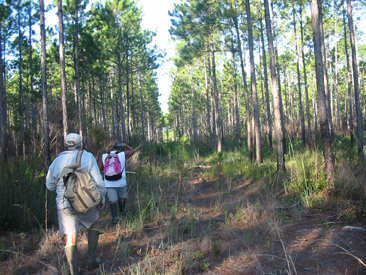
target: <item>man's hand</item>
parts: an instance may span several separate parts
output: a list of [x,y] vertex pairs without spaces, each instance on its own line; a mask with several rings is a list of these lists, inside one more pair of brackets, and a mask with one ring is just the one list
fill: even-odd
[[101,210],[105,207],[105,203],[100,203],[97,207],[98,212],[99,211]]

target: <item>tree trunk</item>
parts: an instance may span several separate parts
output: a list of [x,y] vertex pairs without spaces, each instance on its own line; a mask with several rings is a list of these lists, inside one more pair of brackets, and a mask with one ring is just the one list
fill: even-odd
[[338,27],[337,21],[338,23],[337,8],[337,1],[335,0],[334,3],[334,13],[335,21],[334,19],[335,40],[335,54],[334,52],[335,60],[335,88],[336,108],[336,126],[339,131],[340,128],[340,110],[339,99],[338,80],[338,35],[337,31]]
[[253,115],[254,127],[256,143],[256,159],[257,163],[262,163],[263,161],[262,157],[261,138],[260,126],[258,101],[257,92],[256,81],[255,68],[254,53],[253,36],[252,27],[251,16],[249,0],[246,0],[246,10],[248,27],[249,49],[250,62],[251,72],[251,79],[252,101],[252,111]]
[[[285,120],[283,110],[283,104],[281,86],[281,81],[280,66],[278,60],[279,60],[278,55],[278,47],[277,43],[276,34],[275,21],[273,19],[271,23],[272,28],[273,32],[272,37],[274,51],[275,59],[275,65],[277,72],[278,95],[280,103],[280,112],[282,124],[282,129],[283,137],[282,141],[283,143],[282,147],[284,151],[285,154],[287,150],[286,140],[285,135],[286,137],[285,124]],[[274,17],[273,6],[273,1],[270,2],[271,10],[272,18],[275,18]],[[268,16],[270,16],[269,14],[268,12]]]
[[130,82],[129,75],[130,74],[129,69],[129,56],[128,54],[129,48],[127,45],[126,54],[126,97],[127,105],[126,103],[127,113],[127,120],[128,128],[127,126],[128,136],[128,142],[130,142],[132,138],[131,132],[131,127],[130,108],[130,103],[129,86]]
[[[33,139],[36,140],[37,132],[37,119],[36,102],[37,102],[34,91],[34,80],[33,69],[32,40],[32,31],[33,33],[32,24],[32,5],[30,2],[29,9],[29,15],[28,13],[29,19],[28,23],[29,31],[29,68],[30,88],[30,93],[32,98],[31,103],[32,109],[31,107],[32,121],[31,126]],[[33,151],[36,152],[36,146]]]
[[79,129],[79,133],[83,141],[83,133],[82,126],[83,128],[82,119],[82,111],[81,104],[80,89],[80,85],[79,64],[79,51],[78,47],[79,43],[78,44],[79,21],[78,12],[79,0],[75,0],[75,19],[74,17],[75,23],[74,46],[74,55],[75,75],[75,90],[77,98],[78,113]]
[[21,15],[20,6],[21,2],[18,0],[18,2],[19,8],[17,12],[18,14],[18,36],[19,56],[19,103],[20,125],[22,148],[22,156],[24,160],[25,158],[25,137],[24,106],[23,86],[23,82],[22,61],[23,59],[22,54],[23,56],[22,47],[22,43],[23,35],[21,29],[21,23],[20,19]]
[[111,70],[109,77],[110,83],[110,96],[111,100],[112,118],[112,133],[113,139],[119,131],[116,130],[117,119],[116,118],[116,110],[114,100],[114,91],[112,81],[112,67]]
[[191,93],[192,111],[193,129],[194,143],[195,145],[198,141],[197,132],[197,125],[196,114],[195,103],[195,99],[193,83],[193,75],[192,68],[190,68],[190,77]]
[[213,84],[213,78],[212,73],[211,66],[210,47],[208,50],[208,59],[207,57],[208,65],[209,84],[210,94],[210,99],[212,115],[211,117],[212,121],[210,123],[213,139],[213,145],[216,146],[216,139],[217,141],[216,132],[216,128],[215,109],[215,98]]
[[351,0],[347,0],[347,6],[348,22],[350,34],[350,40],[352,60],[353,85],[354,91],[354,95],[356,114],[357,127],[358,153],[359,157],[362,158],[364,157],[363,148],[363,130],[362,113],[360,103],[360,96],[359,77],[358,66],[357,62],[356,49],[356,40],[354,31],[353,20]]
[[266,103],[267,123],[267,128],[269,144],[270,150],[272,150],[272,123],[270,106],[269,93],[268,82],[267,65],[266,54],[264,40],[264,35],[263,18],[260,18],[261,34],[262,47],[263,61],[264,79],[265,99]]
[[124,99],[122,85],[122,68],[120,52],[121,52],[121,34],[119,30],[118,41],[118,46],[117,44],[118,52],[118,85],[120,100],[120,112],[121,126],[122,130],[121,137],[123,141],[126,141],[127,138],[126,133],[125,123],[124,112]]
[[[344,36],[345,49],[347,68],[347,87],[346,96],[348,93],[348,101],[349,105],[346,103],[346,107],[348,106],[350,107],[347,113],[347,107],[346,110],[346,114],[349,114],[349,118],[347,121],[348,129],[350,136],[351,145],[353,145],[355,141],[354,140],[353,118],[352,97],[352,81],[350,64],[348,48],[347,30],[346,27],[347,26],[346,21],[346,12],[344,8],[343,11],[343,16]],[[343,7],[344,5],[344,0],[343,0],[342,5]]]
[[7,129],[6,125],[7,123],[7,114],[6,95],[4,79],[3,57],[2,50],[2,24],[0,21],[0,110],[0,151],[0,158],[1,162],[5,162],[7,155],[6,149]]
[[304,147],[306,142],[305,137],[305,123],[302,98],[301,84],[300,65],[300,59],[298,41],[297,35],[295,6],[294,1],[292,1],[293,11],[293,22],[295,39],[296,57],[297,63],[296,61],[298,89],[299,101],[300,122],[300,126],[302,144]]
[[241,46],[240,35],[239,31],[238,20],[236,16],[234,16],[233,19],[236,32],[237,41],[238,45],[238,53],[240,58],[240,62],[243,82],[245,95],[246,115],[247,136],[247,147],[250,161],[251,159],[252,161],[252,157],[251,150],[252,152],[251,136],[250,115],[250,111],[249,96],[248,92],[247,79],[246,81],[247,76],[245,71],[245,67],[242,49]]
[[274,115],[274,121],[275,131],[277,146],[277,171],[285,170],[285,160],[284,156],[285,150],[284,151],[285,137],[284,128],[283,124],[284,124],[281,113],[282,113],[282,106],[280,94],[278,90],[277,75],[274,50],[273,43],[273,39],[271,29],[271,24],[270,17],[268,0],[264,0],[265,12],[265,18],[267,34],[268,45],[270,65],[271,76],[272,90],[272,95]]
[[217,85],[216,70],[215,60],[215,56],[213,39],[213,35],[211,33],[211,48],[212,68],[212,74],[214,87],[215,111],[216,131],[215,130],[216,135],[216,139],[217,143],[216,142],[217,148],[217,152],[221,154],[222,148],[221,125],[221,120],[219,112],[218,87],[217,89]]
[[323,37],[321,32],[322,24],[321,20],[320,9],[318,0],[311,0],[311,6],[312,22],[314,45],[314,49],[316,68],[316,73],[318,101],[319,120],[321,132],[322,141],[323,145],[323,150],[325,165],[325,171],[327,179],[328,188],[333,188],[334,172],[334,159],[332,147],[332,141],[330,133],[327,113],[325,92],[324,81],[324,66],[323,62],[322,49]]
[[[47,168],[51,163],[50,151],[49,128],[48,110],[47,91],[47,81],[46,58],[46,41],[45,28],[44,5],[44,0],[40,0],[40,18],[41,48],[41,78],[42,100],[43,123],[44,155],[46,160]],[[1,70],[0,72],[1,76],[2,76]],[[1,51],[0,54],[1,57]]]
[[[212,138],[211,121],[211,115],[210,100],[210,96],[208,84],[208,79],[207,75],[206,62],[207,58],[205,55],[205,85],[206,95],[207,113],[207,127],[209,134],[209,140],[210,148],[212,148],[212,144],[213,140]],[[208,61],[209,63],[209,60]]]
[[107,129],[107,122],[106,109],[107,111],[105,100],[104,80],[104,76],[102,72],[101,72],[99,76],[99,83],[100,91],[101,103],[102,119],[102,123],[104,131],[108,130]]
[[308,133],[308,137],[311,137],[311,129],[310,112],[310,108],[309,97],[307,79],[306,66],[305,62],[304,43],[304,31],[302,19],[302,4],[300,4],[300,21],[301,41],[301,50],[302,56],[303,70],[304,84],[305,88],[306,106],[307,115]]
[[233,123],[235,123],[235,131],[237,143],[240,148],[241,141],[241,139],[240,118],[239,114],[238,97],[237,77],[237,72],[235,58],[235,54],[233,42],[232,40],[232,61],[233,69],[234,89],[234,108],[235,116],[233,115]]
[[58,0],[58,15],[59,37],[59,47],[60,63],[61,85],[62,104],[63,118],[63,132],[64,142],[66,139],[66,137],[68,133],[68,124],[67,103],[67,89],[66,82],[65,61],[65,54],[64,39],[63,18],[62,0]]
[[140,71],[138,77],[138,81],[140,96],[140,104],[141,114],[142,132],[142,140],[144,144],[146,142],[145,131],[145,123],[144,112],[143,95],[142,90],[141,77],[141,73]]
[[[322,41],[321,46],[323,62],[324,78],[324,84],[326,100],[326,104],[328,117],[329,129],[331,138],[333,141],[334,135],[333,119],[332,117],[330,103],[330,98],[329,81],[327,67],[326,56],[326,52],[324,38],[324,28],[322,23],[320,26],[320,30],[322,38],[321,41]],[[323,21],[322,6],[322,2],[319,2],[319,14],[320,18],[319,19],[321,23]],[[323,0],[318,0],[321,1]]]

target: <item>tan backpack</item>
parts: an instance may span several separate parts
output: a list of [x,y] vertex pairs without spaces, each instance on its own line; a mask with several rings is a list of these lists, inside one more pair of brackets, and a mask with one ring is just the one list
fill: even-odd
[[63,178],[64,185],[66,186],[65,192],[65,196],[68,200],[73,208],[78,212],[86,213],[86,212],[100,204],[101,200],[101,194],[89,173],[80,167],[80,163],[83,150],[80,150],[77,155],[76,163],[71,164],[64,167],[58,179]]

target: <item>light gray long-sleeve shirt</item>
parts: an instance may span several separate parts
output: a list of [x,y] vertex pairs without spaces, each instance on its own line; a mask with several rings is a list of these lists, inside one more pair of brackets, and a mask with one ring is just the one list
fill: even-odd
[[[62,170],[65,166],[76,162],[76,158],[78,150],[73,150],[69,151],[64,151],[60,153],[50,166],[46,178],[46,188],[52,191],[56,190],[57,195],[56,200],[57,209],[63,209],[71,206],[68,200],[64,196],[65,190],[65,186],[62,178],[58,179],[60,174]],[[98,188],[101,194],[102,198],[102,203],[105,203],[106,188],[102,177],[100,173],[98,165],[94,157],[91,153],[84,150],[81,160],[80,167],[90,173],[91,176]]]

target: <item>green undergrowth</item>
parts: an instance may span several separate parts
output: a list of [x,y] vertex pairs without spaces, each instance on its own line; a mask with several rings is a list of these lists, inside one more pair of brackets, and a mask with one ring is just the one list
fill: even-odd
[[[334,150],[336,158],[336,169],[334,185],[325,189],[326,185],[323,155],[320,149],[304,149],[299,142],[288,143],[286,158],[286,171],[281,173],[277,172],[275,148],[271,151],[267,145],[263,146],[263,163],[258,164],[254,161],[250,161],[245,147],[239,148],[224,147],[222,153],[216,153],[205,144],[192,145],[185,138],[178,142],[156,143],[148,144],[141,149],[137,162],[131,167],[136,174],[128,174],[129,190],[136,203],[134,205],[136,213],[142,211],[147,218],[159,222],[162,218],[162,213],[172,211],[171,216],[180,206],[176,201],[187,192],[186,187],[183,183],[196,178],[214,182],[224,192],[231,192],[235,186],[244,182],[261,182],[263,189],[274,187],[282,189],[291,202],[300,201],[307,207],[314,207],[320,202],[329,201],[329,196],[340,200],[344,199],[357,200],[363,202],[365,198],[365,185],[362,181],[365,177],[365,164],[356,157],[355,146],[349,146],[349,137],[337,136],[334,143]],[[48,226],[56,224],[56,215],[54,199],[54,192],[46,192],[45,181],[46,171],[43,167],[41,158],[33,157],[32,161],[24,161],[18,158],[16,162],[11,160],[0,166],[0,186],[1,192],[0,206],[2,210],[0,215],[1,229],[6,230],[28,230],[35,227],[44,227],[47,220]],[[145,218],[140,218],[141,222],[145,222]]]
[[[185,141],[146,145],[128,163],[126,170],[134,172],[127,175],[128,179],[128,215],[116,225],[110,224],[110,215],[108,205],[100,214],[104,233],[101,237],[101,243],[108,243],[112,252],[109,256],[110,266],[104,265],[97,270],[98,274],[110,274],[117,271],[123,274],[162,274],[165,267],[165,274],[195,274],[204,272],[219,259],[226,257],[228,242],[232,239],[248,244],[254,243],[258,232],[264,232],[268,236],[267,249],[271,246],[271,239],[279,235],[282,224],[289,223],[300,217],[303,208],[312,208],[322,212],[331,207],[341,213],[347,223],[365,221],[362,206],[365,199],[365,188],[363,182],[365,175],[364,163],[354,156],[355,150],[344,151],[344,143],[348,142],[347,138],[337,138],[335,142],[336,170],[334,184],[329,188],[325,181],[323,153],[320,149],[304,149],[299,142],[289,143],[286,155],[286,171],[277,172],[276,154],[275,147],[272,151],[264,144],[263,162],[259,164],[254,161],[249,160],[246,148],[224,147],[222,153],[217,153],[203,146],[194,146]],[[2,192],[0,201],[1,213],[1,225],[3,230],[10,230],[38,232],[40,258],[59,270],[67,271],[67,263],[63,255],[63,241],[57,230],[57,218],[54,192],[45,192],[45,171],[38,161],[21,161],[16,164],[1,165],[0,183]],[[0,258],[5,260],[11,257],[19,262],[27,260],[21,258],[23,246],[12,256],[6,252],[7,243],[1,238],[0,243]],[[299,205],[303,205],[293,209],[291,218],[284,212],[273,211],[278,206]],[[80,234],[81,243],[87,243],[86,233],[83,229]],[[48,227],[52,230],[44,230],[47,221]]]

